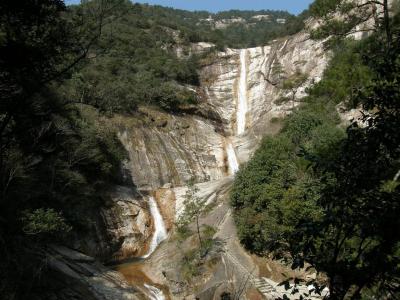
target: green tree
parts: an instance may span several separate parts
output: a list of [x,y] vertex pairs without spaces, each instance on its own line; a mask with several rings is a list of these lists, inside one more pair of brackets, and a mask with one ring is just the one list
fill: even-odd
[[297,68],[294,74],[290,75],[283,79],[282,83],[280,84],[280,88],[285,92],[291,94],[289,98],[282,97],[278,102],[283,102],[287,100],[292,101],[293,105],[296,101],[296,95],[298,91],[304,84],[307,81],[308,75],[303,73]]
[[200,218],[210,210],[207,204],[207,199],[200,198],[197,194],[199,190],[197,186],[191,180],[187,186],[187,190],[185,195],[185,199],[183,203],[183,210],[181,213],[177,222],[177,227],[179,232],[187,234],[189,225],[194,222],[195,224],[197,239],[198,237],[200,248],[200,256],[201,258],[205,256],[211,247],[210,242],[210,233],[214,231],[211,227],[207,226],[204,232],[206,239],[203,238],[202,229],[201,230]]
[[[400,119],[399,94],[400,90],[398,79],[400,73],[398,53],[398,47],[396,44],[396,55],[368,63],[374,67],[374,77],[371,85],[359,96],[365,110],[370,112],[363,119],[366,125],[361,127],[355,122],[348,129],[348,137],[343,144],[339,156],[328,169],[336,179],[328,184],[323,191],[319,204],[324,209],[324,216],[320,222],[303,224],[297,232],[297,237],[289,241],[294,246],[292,253],[296,257],[312,263],[318,270],[328,274],[330,281],[331,299],[341,299],[350,295],[354,298],[359,298],[363,290],[373,286],[377,287],[376,293],[382,295],[389,293],[395,298],[399,275],[398,268],[400,261],[400,234],[393,228],[399,228],[400,224],[398,219],[400,194],[398,181],[399,159],[399,147],[400,135],[392,129],[399,126]],[[386,42],[382,44],[377,37],[373,42],[376,46],[380,45],[383,57]]]
[[[312,37],[320,39],[330,37],[334,40],[342,39],[353,33],[362,32],[383,32],[386,36],[386,41],[389,45],[392,41],[392,33],[390,15],[391,8],[388,0],[368,1],[362,1],[330,0],[315,0],[310,6],[311,15],[323,21],[317,29],[312,31]],[[374,20],[375,24],[371,26],[368,23],[369,20]]]
[[[398,130],[400,119],[399,52],[398,15],[391,20],[392,31],[392,42],[388,43],[386,34],[377,33],[361,43],[359,48],[345,42],[342,46],[349,47],[339,52],[325,73],[323,80],[310,90],[304,104],[286,120],[284,128],[278,137],[266,139],[246,167],[238,173],[232,193],[232,204],[235,209],[235,217],[241,241],[252,250],[259,253],[272,252],[291,261],[293,268],[302,267],[307,263],[327,276],[331,299],[353,298],[358,299],[372,291],[377,297],[398,297],[400,255],[399,214],[399,200],[400,138]],[[353,92],[353,103],[360,103],[364,108],[362,120],[355,120],[347,130],[347,137],[336,127],[337,117],[327,112],[340,101],[345,101]],[[355,66],[356,75],[337,71]]]

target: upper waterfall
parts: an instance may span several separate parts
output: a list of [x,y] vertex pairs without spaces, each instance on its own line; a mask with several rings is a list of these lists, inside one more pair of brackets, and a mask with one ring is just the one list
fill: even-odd
[[240,75],[239,79],[237,99],[238,103],[237,106],[237,116],[236,120],[237,126],[237,133],[238,135],[242,134],[245,130],[246,126],[246,116],[248,108],[247,103],[247,80],[246,59],[247,49],[242,49],[240,52]]
[[150,196],[148,199],[149,203],[150,212],[153,218],[154,224],[154,231],[152,239],[150,244],[149,251],[141,258],[146,258],[150,256],[155,250],[160,243],[167,238],[167,231],[162,217],[154,197]]

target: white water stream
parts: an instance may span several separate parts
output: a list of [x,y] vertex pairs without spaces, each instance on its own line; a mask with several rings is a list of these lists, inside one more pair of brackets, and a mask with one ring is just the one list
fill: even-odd
[[146,284],[144,284],[144,286],[149,292],[149,296],[151,300],[164,300],[166,299],[162,291],[159,289],[153,286]]
[[231,143],[229,142],[227,145],[226,149],[228,162],[229,171],[230,175],[234,175],[239,169],[239,165],[235,151]]
[[155,250],[160,243],[167,238],[167,230],[166,230],[164,221],[159,210],[158,206],[154,197],[150,196],[148,199],[149,206],[151,215],[152,215],[154,224],[154,231],[148,252],[141,258],[146,258],[150,256]]
[[243,48],[240,52],[240,74],[238,88],[237,102],[238,100],[236,121],[237,125],[237,136],[245,132],[246,126],[246,116],[248,108],[247,101],[247,80],[246,59],[247,50]]

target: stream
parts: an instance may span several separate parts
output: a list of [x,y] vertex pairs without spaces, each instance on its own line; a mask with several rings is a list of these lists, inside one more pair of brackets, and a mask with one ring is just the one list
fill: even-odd
[[148,197],[148,202],[150,210],[151,215],[152,215],[154,227],[154,231],[148,252],[144,255],[143,254],[142,258],[148,258],[156,249],[159,244],[166,239],[168,234],[166,229],[165,224],[157,204],[156,201],[153,196]]
[[146,275],[142,270],[141,266],[147,258],[151,256],[161,242],[162,242],[168,237],[168,233],[162,216],[160,210],[154,197],[150,195],[147,199],[149,208],[153,221],[153,233],[147,253],[142,256],[134,261],[134,262],[122,264],[117,267],[117,270],[124,275],[125,278],[134,285],[138,286],[142,286],[144,291],[146,291],[146,296],[151,300],[166,300],[167,298],[162,290],[157,287],[153,285],[152,281]]
[[153,300],[164,300],[166,299],[162,291],[159,289],[153,286],[146,284],[144,284],[144,286],[150,293],[150,299]]
[[[153,230],[154,230],[147,253],[140,257],[143,261],[136,263],[123,265],[119,271],[129,280],[134,284],[138,286],[142,286],[148,298],[152,300],[166,300],[167,298],[163,291],[150,280],[142,270],[141,267],[163,241],[167,239],[168,233],[162,216],[156,200],[152,195],[147,198],[149,208],[153,221]],[[236,136],[243,134],[246,129],[246,116],[248,111],[247,80],[247,65],[246,61],[247,57],[247,50],[243,48],[240,52],[240,71],[238,84],[236,112]],[[228,174],[231,176],[235,175],[239,168],[239,163],[235,148],[231,141],[232,136],[225,138],[225,151],[227,160]]]

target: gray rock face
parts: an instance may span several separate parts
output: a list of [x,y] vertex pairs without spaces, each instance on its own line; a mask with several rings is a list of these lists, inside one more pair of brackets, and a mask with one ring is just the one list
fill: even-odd
[[[275,41],[266,46],[242,50],[231,49],[218,53],[201,71],[201,87],[197,89],[198,95],[202,97],[201,113],[180,116],[153,111],[146,112],[152,122],[138,125],[129,125],[128,120],[121,119],[119,124],[120,132],[119,137],[129,154],[129,160],[126,165],[134,183],[138,190],[153,194],[158,202],[161,212],[169,227],[173,225],[174,220],[182,210],[186,190],[185,183],[194,177],[199,189],[198,196],[207,200],[207,204],[216,203],[215,209],[201,221],[217,228],[216,238],[226,241],[226,247],[220,250],[224,253],[219,259],[217,275],[203,274],[203,283],[196,287],[202,290],[200,299],[217,299],[218,283],[232,281],[242,285],[241,281],[252,269],[256,277],[258,270],[241,246],[237,238],[233,220],[227,202],[230,188],[233,179],[231,162],[242,164],[247,161],[258,145],[263,136],[276,132],[279,128],[273,125],[272,120],[289,114],[294,107],[299,105],[307,87],[320,80],[328,61],[329,55],[324,51],[322,42],[311,41],[305,31],[289,38]],[[146,264],[146,274],[154,281],[169,287],[174,299],[180,299],[184,296],[194,296],[189,288],[180,285],[181,280],[177,266],[181,258],[173,243],[166,241],[154,254]],[[145,228],[136,227],[137,237],[132,239],[129,230],[139,224],[138,215],[127,213],[135,219],[134,225],[125,226],[125,221],[118,221],[113,232],[124,240],[120,251],[139,248],[143,240],[146,240]],[[239,107],[245,93],[245,131],[239,135],[237,123]],[[304,79],[296,87],[289,90],[284,88],[286,82],[296,76],[300,76]],[[228,269],[234,273],[232,278],[226,275]],[[166,270],[169,275],[165,279],[162,270]],[[228,149],[233,148],[228,159]],[[127,206],[120,206],[126,210]]]
[[53,288],[43,291],[43,299],[58,299],[63,300],[71,299],[94,300],[113,300],[117,299],[126,300],[135,300],[144,299],[143,294],[136,290],[126,282],[122,276],[117,272],[113,271],[94,261],[94,259],[74,250],[59,246],[52,246],[47,252],[47,266],[48,270],[47,274],[48,286]]
[[183,46],[182,43],[177,43],[173,49],[172,50],[177,56],[179,58],[187,58],[193,55],[196,55],[203,54],[215,47],[215,44],[204,42],[199,42],[197,43],[192,43],[187,46]]
[[[328,61],[328,55],[324,52],[322,42],[311,41],[306,33],[302,32],[289,38],[272,42],[269,46],[246,49],[246,60],[247,98],[246,129],[244,134],[237,136],[236,123],[236,115],[238,104],[238,85],[240,74],[239,50],[233,49],[218,53],[216,59],[201,70],[201,87],[198,91],[199,95],[203,95],[203,116],[184,115],[178,116],[158,112],[153,125],[128,126],[127,122],[121,121],[120,139],[129,153],[128,167],[134,183],[139,190],[152,191],[168,183],[174,187],[181,186],[193,178],[198,182],[216,181],[228,175],[226,144],[231,141],[241,164],[245,162],[254,151],[260,139],[267,133],[271,132],[271,119],[289,114],[292,108],[300,103],[300,99],[305,96],[304,89],[320,79]],[[297,88],[293,99],[282,104],[276,101],[283,97],[289,97],[294,92],[282,90],[281,85],[285,81],[297,74],[302,74],[306,79]]]
[[[168,187],[176,199],[176,210],[180,209],[184,194],[180,187],[193,178],[198,183],[217,182],[232,174],[227,155],[227,146],[234,148],[235,161],[242,163],[246,162],[254,151],[263,135],[274,132],[271,119],[284,116],[300,103],[300,99],[305,96],[304,89],[320,79],[328,61],[328,55],[324,52],[323,43],[310,40],[304,31],[289,38],[275,41],[264,47],[245,49],[245,88],[247,93],[245,121],[245,132],[237,136],[238,87],[243,66],[239,58],[240,49],[231,49],[218,53],[214,59],[201,70],[201,86],[197,91],[203,98],[200,115],[172,115],[147,109],[145,113],[151,122],[131,123],[128,117],[118,119],[120,131],[119,137],[130,156],[125,165],[136,188],[141,192],[152,193],[162,187]],[[143,199],[133,197],[125,190],[119,189],[111,206],[101,212],[109,239],[115,247],[109,251],[116,258],[139,255],[151,237],[151,218],[147,212],[147,207]],[[282,89],[283,82],[300,73],[305,78],[294,92]],[[214,194],[213,187],[220,184],[205,184],[211,195]],[[291,96],[290,100],[283,103],[276,101]]]
[[118,261],[135,256],[141,256],[146,250],[147,242],[152,236],[153,225],[151,216],[149,212],[146,198],[134,191],[134,187],[130,186],[116,186],[112,192],[108,195],[103,195],[109,199],[104,207],[100,207],[88,216],[88,230],[77,235],[74,243],[70,246],[95,257],[100,260],[108,262],[113,261]]
[[[254,152],[263,136],[275,133],[279,128],[272,122],[276,118],[282,118],[298,105],[306,94],[305,89],[320,80],[329,60],[329,53],[324,51],[323,42],[311,41],[305,31],[288,38],[274,41],[263,47],[244,49],[244,64],[240,57],[241,49],[229,49],[219,53],[201,69],[201,85],[196,91],[202,99],[201,108],[194,114],[173,115],[149,109],[147,113],[151,122],[136,123],[127,117],[120,117],[117,124],[120,129],[119,137],[129,155],[128,161],[124,164],[135,189],[145,194],[154,196],[168,229],[172,228],[175,219],[182,210],[186,190],[185,183],[194,178],[199,189],[198,196],[207,200],[207,204],[216,203],[214,210],[201,222],[218,228],[214,238],[225,240],[226,246],[221,248],[220,257],[215,274],[206,273],[198,287],[201,299],[219,299],[218,292],[221,281],[228,285],[242,285],[249,272],[255,273],[250,276],[258,276],[258,268],[247,253],[242,249],[238,240],[231,212],[227,203],[229,189],[233,181],[232,168],[229,164],[227,147],[233,147],[234,162],[244,164]],[[145,197],[135,193],[129,187],[117,187],[108,206],[99,210],[99,219],[94,223],[95,232],[87,241],[81,241],[80,248],[104,259],[121,259],[144,254],[153,233],[153,223]],[[139,293],[126,285],[119,275],[96,264],[91,258],[67,249],[53,248],[52,253],[58,257],[51,260],[50,265],[62,278],[76,284],[76,289],[67,292],[83,295],[88,299],[138,299]],[[194,296],[192,291],[182,284],[176,266],[182,258],[174,243],[166,241],[144,266],[149,278],[168,287],[174,296],[170,299],[182,299],[183,295]],[[245,131],[239,135],[237,125],[241,76],[245,76],[246,103],[245,122]],[[188,49],[174,49],[181,56],[204,52],[211,48],[213,44],[199,43]],[[299,85],[292,89],[285,88],[285,83],[299,75],[304,78]],[[165,269],[168,274],[168,278],[162,273]]]
[[[235,138],[234,141],[240,162],[245,162],[254,151],[262,137],[266,134],[271,133],[271,119],[280,118],[287,114],[301,102],[301,98],[305,96],[305,89],[320,80],[328,62],[329,54],[323,49],[323,42],[310,40],[306,32],[301,32],[286,39],[277,40],[264,47],[246,49],[247,104],[248,108],[246,116],[246,130],[245,134]],[[229,49],[218,54],[218,59],[213,63],[205,67],[202,71],[202,88],[207,102],[216,110],[223,121],[224,131],[233,136],[237,134],[236,123],[236,115],[238,104],[238,86],[240,75],[239,49]],[[300,73],[305,79],[295,92],[282,89],[282,84]],[[287,98],[287,101],[278,101],[283,98]]]
[[130,188],[124,187],[117,187],[115,191],[112,195],[113,205],[109,208],[101,210],[106,225],[109,236],[114,240],[119,242],[119,249],[113,253],[113,260],[119,260],[134,256],[140,256],[146,251],[146,241],[152,236],[152,220],[149,214],[146,201],[142,196],[134,194]]
[[154,190],[169,183],[175,186],[181,185],[193,178],[200,182],[222,178],[225,174],[225,162],[224,137],[218,133],[212,123],[197,117],[181,117],[164,115],[166,124],[161,127],[128,127],[120,133],[120,139],[129,153],[129,166],[133,181],[139,190]]

